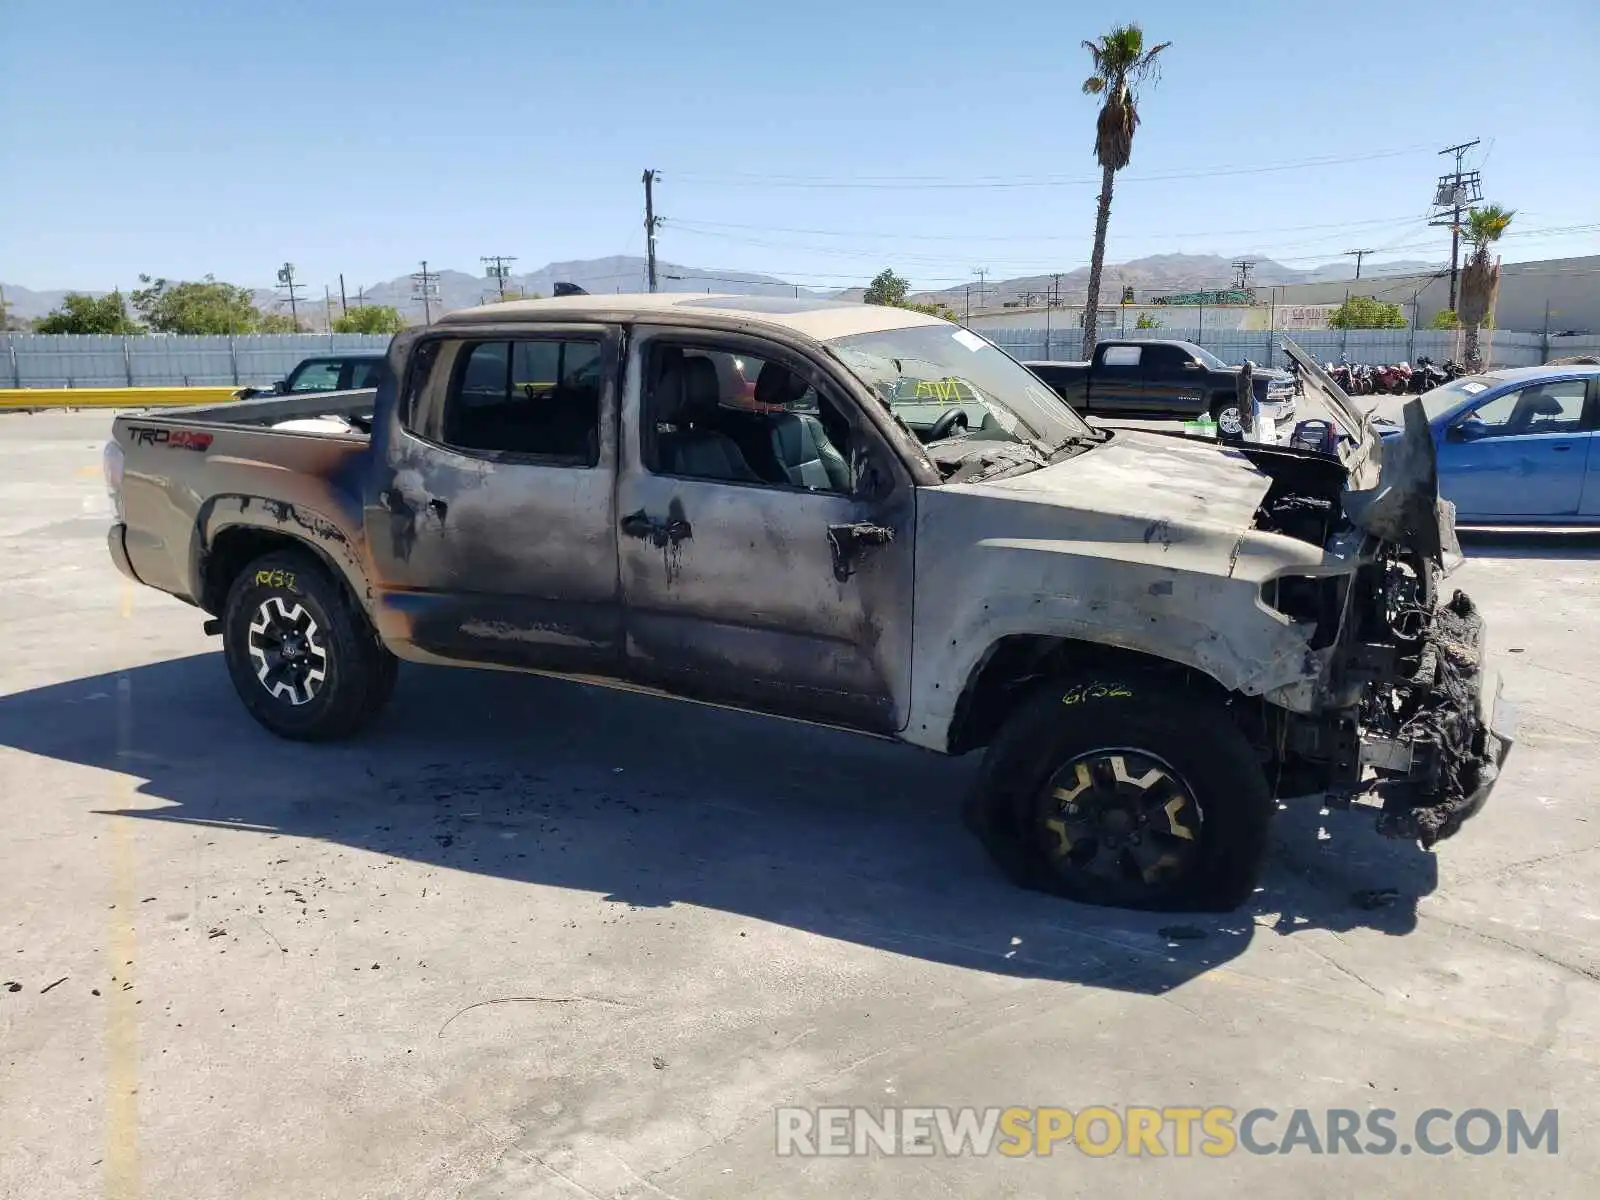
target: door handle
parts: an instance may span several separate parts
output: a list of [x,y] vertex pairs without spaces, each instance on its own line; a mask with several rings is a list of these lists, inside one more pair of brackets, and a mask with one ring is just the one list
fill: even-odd
[[1552,447],[1553,452],[1566,452],[1571,450],[1573,447],[1569,444],[1563,444]]
[[827,532],[835,579],[842,583],[847,581],[855,572],[867,549],[887,545],[895,539],[894,528],[866,523],[829,525]]
[[620,524],[621,531],[628,536],[638,538],[649,538],[655,530],[655,524],[643,510],[622,517]]
[[692,536],[692,529],[687,520],[681,517],[670,517],[664,520],[652,517],[642,509],[623,517],[618,525],[625,535],[643,540],[649,540],[658,546],[665,546],[670,543],[675,544]]

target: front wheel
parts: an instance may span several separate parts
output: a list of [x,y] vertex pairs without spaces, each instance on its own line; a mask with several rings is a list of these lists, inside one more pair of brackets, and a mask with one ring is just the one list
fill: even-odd
[[1018,709],[990,746],[967,808],[967,822],[1005,872],[1017,883],[1086,903],[1138,909],[1228,911],[1251,896],[1265,857],[1273,803],[1257,755],[1223,708],[1208,696],[1138,672],[1107,672],[1071,677],[1043,687]]
[[313,741],[338,739],[353,734],[381,710],[391,693],[397,674],[397,660],[381,645],[369,621],[319,561],[304,551],[277,551],[253,561],[233,580],[223,613],[224,654],[232,682],[247,710],[264,727],[284,738]]

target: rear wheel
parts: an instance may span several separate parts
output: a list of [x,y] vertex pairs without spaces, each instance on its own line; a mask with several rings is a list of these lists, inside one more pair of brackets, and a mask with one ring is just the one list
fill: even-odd
[[236,577],[229,591],[223,615],[224,653],[232,682],[249,713],[278,736],[299,740],[332,740],[352,735],[380,711],[390,695],[397,675],[397,660],[381,644],[369,621],[317,559],[303,551],[276,551],[253,561]]
[[1159,678],[1132,672],[1073,677],[1042,688],[1019,708],[990,746],[967,810],[968,823],[1008,875],[1019,884],[1088,903],[1141,909],[1229,911],[1252,895],[1265,855],[1273,803],[1257,756],[1220,704]]

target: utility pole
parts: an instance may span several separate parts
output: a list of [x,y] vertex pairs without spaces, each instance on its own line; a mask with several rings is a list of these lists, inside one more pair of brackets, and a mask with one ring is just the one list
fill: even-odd
[[1053,297],[1049,304],[1052,306],[1059,307],[1061,303],[1060,287],[1061,285],[1062,273],[1055,273],[1052,275],[1053,285]]
[[437,288],[439,275],[428,270],[427,260],[420,260],[421,271],[417,273],[413,273],[410,277],[413,282],[412,299],[422,299],[425,315],[425,325],[431,325],[431,301],[438,296]]
[[1237,260],[1230,264],[1236,272],[1234,284],[1235,288],[1242,291],[1248,288],[1248,278],[1251,271],[1256,264],[1255,260]]
[[346,315],[348,311],[346,296],[345,281],[341,271],[339,277],[341,296],[341,315]]
[[331,290],[325,283],[325,317],[329,333],[333,333],[332,324],[333,320],[331,312]]
[[974,268],[971,273],[978,277],[978,283],[977,285],[980,310],[983,306],[986,289],[986,279],[989,269],[985,267],[983,268]]
[[1360,249],[1354,249],[1343,252],[1345,256],[1354,256],[1356,260],[1355,275],[1356,280],[1361,279],[1361,268],[1364,257],[1374,252],[1373,248],[1362,248]]
[[660,220],[655,214],[653,203],[653,183],[660,179],[659,171],[647,168],[642,174],[645,202],[645,216],[644,225],[646,233],[647,261],[647,280],[649,292],[654,293],[657,289],[656,239]]
[[480,257],[480,262],[486,264],[486,275],[497,282],[500,301],[506,300],[506,282],[510,273],[508,264],[516,261],[516,256],[506,256],[497,255]]
[[293,263],[285,262],[277,272],[278,289],[286,291],[290,305],[292,322],[298,333],[297,298],[297,290],[303,290],[303,285],[296,283],[294,275],[295,269]]
[[1455,170],[1439,178],[1432,207],[1438,210],[1449,210],[1448,215],[1440,211],[1428,223],[1432,226],[1449,225],[1452,233],[1449,299],[1449,308],[1453,311],[1457,305],[1459,265],[1460,229],[1463,210],[1482,199],[1481,178],[1478,171],[1463,171],[1464,153],[1479,144],[1479,139],[1445,148],[1439,155],[1455,155]]

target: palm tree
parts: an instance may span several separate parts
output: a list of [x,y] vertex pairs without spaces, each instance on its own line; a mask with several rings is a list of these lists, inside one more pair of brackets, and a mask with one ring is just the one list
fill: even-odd
[[1082,42],[1092,59],[1094,73],[1083,83],[1083,94],[1106,96],[1098,117],[1094,152],[1104,172],[1099,196],[1084,322],[1083,358],[1091,357],[1096,342],[1100,286],[1115,172],[1129,164],[1134,133],[1139,122],[1136,87],[1147,79],[1159,78],[1157,58],[1171,43],[1159,43],[1146,51],[1142,29],[1136,24],[1118,26],[1096,41]]
[[1473,248],[1462,269],[1459,293],[1458,317],[1465,329],[1463,356],[1469,371],[1480,371],[1483,365],[1479,349],[1479,329],[1492,312],[1498,288],[1500,269],[1490,258],[1490,248],[1505,232],[1516,213],[1497,205],[1487,205],[1470,210],[1462,235]]

